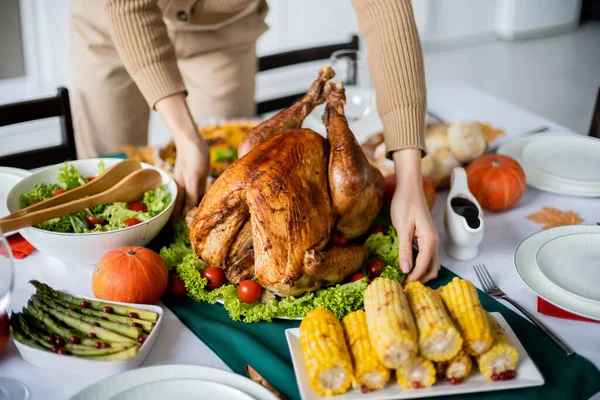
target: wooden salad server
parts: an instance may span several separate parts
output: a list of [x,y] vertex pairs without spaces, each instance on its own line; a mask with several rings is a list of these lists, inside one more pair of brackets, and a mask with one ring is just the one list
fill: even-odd
[[68,191],[58,196],[53,197],[19,210],[5,217],[0,219],[0,222],[20,217],[33,212],[63,204],[87,196],[96,194],[105,191],[114,186],[125,177],[136,171],[141,169],[141,165],[139,161],[133,160],[124,160],[109,168],[88,183]]
[[162,178],[159,172],[153,169],[141,169],[132,173],[107,190],[91,196],[78,199],[67,203],[28,213],[22,216],[14,218],[10,218],[0,221],[0,229],[4,232],[9,232],[36,225],[48,220],[70,214],[74,212],[93,207],[101,204],[117,202],[129,202],[139,200],[146,191],[156,188],[162,183]]

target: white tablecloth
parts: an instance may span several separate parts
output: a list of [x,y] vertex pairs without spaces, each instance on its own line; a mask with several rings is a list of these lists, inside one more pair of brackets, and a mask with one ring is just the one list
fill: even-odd
[[[485,263],[502,289],[531,312],[536,312],[536,296],[519,279],[514,269],[513,258],[515,249],[524,238],[540,230],[540,226],[529,221],[524,217],[547,206],[578,212],[586,224],[600,222],[600,201],[596,199],[586,199],[555,195],[529,188],[516,209],[500,214],[486,213],[486,233],[481,247],[480,256],[470,262],[459,262],[448,257],[441,245],[440,252],[443,265],[465,278],[478,282],[471,266],[478,263]],[[565,132],[569,130],[533,114],[501,101],[462,83],[449,83],[432,88],[429,92],[430,109],[446,120],[477,120],[491,123],[504,128],[508,137],[545,126],[557,131]],[[16,283],[12,303],[13,309],[20,309],[34,291],[27,282],[31,279],[37,279],[59,289],[65,289],[87,295],[92,295],[90,284],[93,266],[69,265],[35,251],[30,257],[16,262]],[[66,399],[98,380],[92,377],[82,377],[66,375],[60,371],[44,370],[25,363],[21,358],[14,344],[10,343],[7,348],[0,356],[0,376],[17,378],[27,385],[34,400],[41,399]],[[165,308],[165,321],[156,345],[143,366],[166,364],[193,364],[228,369],[221,360],[187,329],[169,310]],[[580,354],[591,360],[596,366],[600,366],[600,324],[563,320],[537,314],[541,320],[563,338]],[[433,212],[436,225],[443,242],[443,206],[446,194],[441,192],[436,200],[436,204]],[[382,125],[374,115],[355,128],[359,138],[371,133]]]

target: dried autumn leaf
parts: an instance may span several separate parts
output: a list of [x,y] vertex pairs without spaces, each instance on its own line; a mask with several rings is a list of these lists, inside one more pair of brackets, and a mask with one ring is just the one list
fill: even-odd
[[482,131],[487,142],[490,143],[497,139],[499,136],[503,136],[504,134],[504,130],[500,128],[495,128],[493,127],[489,124],[480,122],[476,122]]
[[571,211],[562,211],[552,207],[543,207],[541,211],[527,216],[526,218],[538,224],[543,224],[542,230],[562,226],[571,225],[575,225],[583,222],[578,213]]

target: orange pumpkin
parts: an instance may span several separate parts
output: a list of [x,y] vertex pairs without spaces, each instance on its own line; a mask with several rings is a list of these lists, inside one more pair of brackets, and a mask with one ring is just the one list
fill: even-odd
[[113,250],[104,255],[96,266],[92,279],[92,289],[95,296],[100,299],[130,303],[153,304],[157,303],[165,293],[168,283],[168,270],[165,262],[156,252],[143,247],[133,246]]
[[430,211],[433,209],[435,203],[436,195],[435,187],[433,185],[430,181],[424,178],[423,179],[423,188],[426,200]]
[[480,157],[473,162],[466,168],[469,189],[478,201],[482,208],[493,211],[500,211],[509,209],[515,206],[519,201],[525,192],[526,188],[526,177],[524,171],[517,161],[507,156],[490,154]]

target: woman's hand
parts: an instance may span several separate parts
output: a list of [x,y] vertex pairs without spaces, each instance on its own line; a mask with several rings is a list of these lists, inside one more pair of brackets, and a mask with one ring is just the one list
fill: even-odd
[[176,221],[181,213],[182,209],[185,214],[192,208],[197,206],[204,192],[209,168],[210,155],[208,146],[199,133],[190,112],[183,92],[159,100],[154,107],[161,115],[173,137],[177,151],[174,174],[174,178],[178,186],[178,194],[172,219]]
[[391,208],[392,222],[397,231],[399,240],[399,253],[400,267],[403,272],[408,273],[412,266],[413,254],[412,247],[414,238],[419,250],[414,268],[407,277],[405,282],[418,281],[424,283],[437,277],[440,267],[438,249],[439,239],[427,205],[423,190],[420,166],[421,152],[417,149],[404,149],[393,153],[396,172],[396,188],[392,199]]

